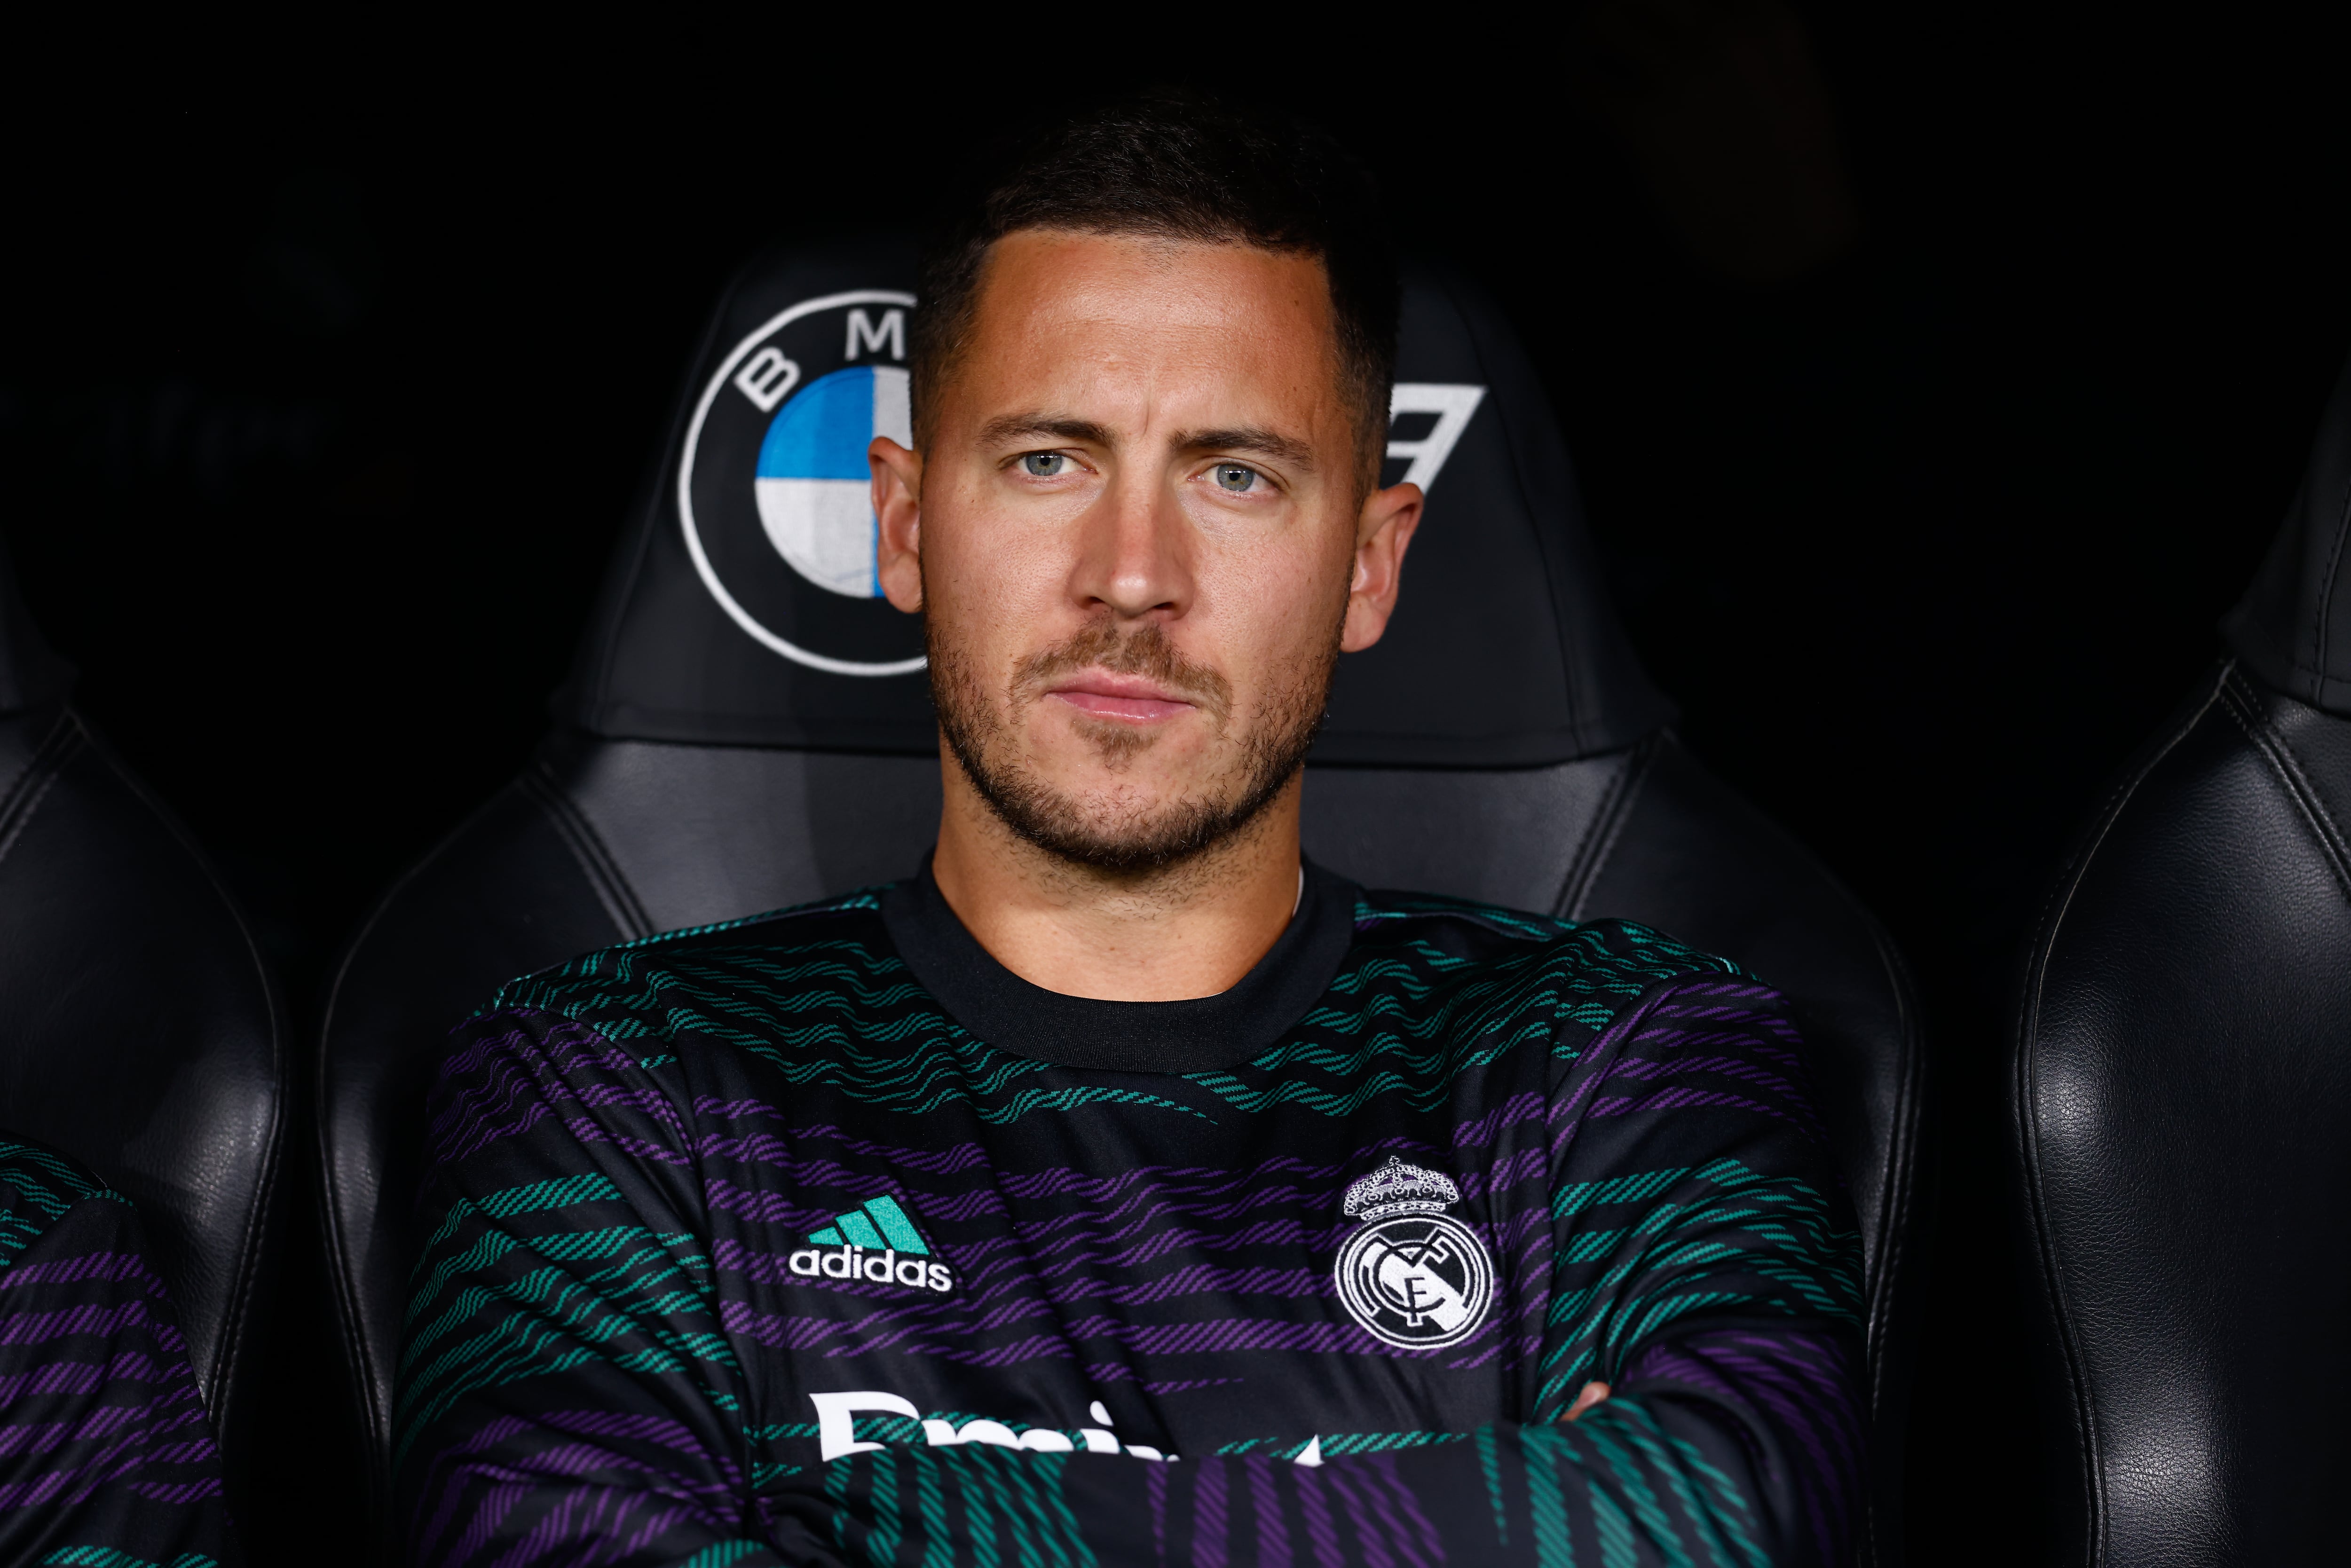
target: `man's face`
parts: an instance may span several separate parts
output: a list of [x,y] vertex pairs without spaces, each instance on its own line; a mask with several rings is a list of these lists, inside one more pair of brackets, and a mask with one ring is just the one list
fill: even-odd
[[1419,500],[1409,486],[1364,497],[1359,425],[1341,387],[1327,282],[1320,261],[1249,247],[1030,230],[992,247],[962,358],[928,396],[926,448],[918,460],[884,440],[874,443],[876,504],[883,521],[883,583],[893,604],[925,612],[935,692],[950,747],[980,793],[1015,831],[1071,861],[1124,871],[1163,864],[1205,848],[1247,823],[1293,776],[1322,709],[1336,654],[1380,635]]

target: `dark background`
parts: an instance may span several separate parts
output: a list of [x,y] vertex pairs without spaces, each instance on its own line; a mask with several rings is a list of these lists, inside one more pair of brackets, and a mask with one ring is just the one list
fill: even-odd
[[[1633,634],[1698,754],[1804,838],[1888,923],[1917,971],[1930,1019],[1942,1127],[1935,1262],[1911,1440],[1912,1561],[1970,1561],[2037,1531],[2020,1312],[2005,1219],[2001,1056],[2011,965],[2041,883],[2099,789],[2219,647],[2213,631],[2277,525],[2351,329],[2351,110],[2337,38],[2303,13],[2118,17],[2014,5],[1928,18],[1771,0],[1610,0],[1533,31],[1428,11],[1351,32],[1165,22],[1138,43],[1043,21],[1005,33],[705,28],[601,41],[580,60],[472,39],[374,41],[112,66],[72,47],[13,68],[37,81],[12,113],[0,349],[0,525],[45,632],[81,669],[80,705],[191,825],[247,904],[307,1031],[335,951],[379,889],[517,768],[537,738],[627,497],[653,454],[701,316],[730,267],[763,239],[912,215],[955,146],[1074,91],[1176,78],[1301,108],[1338,131],[1377,170],[1407,243],[1453,259],[1504,297],[1550,382]],[[280,1305],[278,1443],[248,1532],[262,1562],[314,1558],[355,1515],[339,1447],[317,1414],[339,1391],[315,1260],[298,1253]]]

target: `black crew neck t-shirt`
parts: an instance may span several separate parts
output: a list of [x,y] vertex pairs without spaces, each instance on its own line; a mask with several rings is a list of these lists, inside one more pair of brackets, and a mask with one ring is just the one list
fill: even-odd
[[1214,997],[1168,1002],[1106,1001],[1064,995],[1034,985],[999,965],[961,923],[940,892],[926,862],[919,876],[891,887],[882,899],[882,916],[899,956],[946,1012],[977,1037],[1003,1044],[1001,1048],[1061,1067],[1094,1071],[1176,1073],[1212,1071],[1238,1065],[1274,1043],[1322,996],[1346,956],[1352,939],[1355,888],[1309,862],[1301,871],[1299,903],[1281,936],[1239,982]]

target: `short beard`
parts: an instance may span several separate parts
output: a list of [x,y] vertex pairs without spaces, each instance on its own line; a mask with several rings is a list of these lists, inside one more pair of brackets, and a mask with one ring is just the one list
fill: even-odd
[[[1294,679],[1270,693],[1257,723],[1239,738],[1238,756],[1200,795],[1173,801],[1155,812],[1130,808],[1098,821],[1075,800],[1036,776],[1020,760],[1004,714],[1017,714],[1041,698],[1053,677],[1089,667],[1147,675],[1194,701],[1221,737],[1231,722],[1231,692],[1222,674],[1185,659],[1162,627],[1151,622],[1123,635],[1106,619],[1019,664],[998,707],[976,672],[940,636],[935,617],[925,623],[933,696],[947,744],[983,800],[1015,835],[1064,862],[1120,876],[1154,872],[1194,859],[1247,829],[1299,771],[1325,715],[1343,620],[1334,623],[1321,658],[1306,660]],[[1157,738],[1123,722],[1079,718],[1079,728],[1115,774]]]

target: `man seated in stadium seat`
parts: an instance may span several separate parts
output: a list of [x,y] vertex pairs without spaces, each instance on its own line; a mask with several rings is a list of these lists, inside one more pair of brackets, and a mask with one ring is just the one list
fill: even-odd
[[127,1199],[61,1154],[0,1134],[0,1562],[122,1568],[146,1563],[203,1568],[234,1559],[212,1427],[164,1289],[144,1257],[137,1215]]
[[1860,1494],[1858,1243],[1835,1188],[1786,1003],[1748,975],[1656,932],[1361,889],[1300,860],[1301,768],[1338,657],[1382,636],[1422,503],[1412,484],[1379,488],[1398,292],[1364,176],[1316,133],[1162,93],[1084,116],[1029,147],[931,254],[912,357],[914,451],[877,437],[870,449],[882,589],[925,622],[946,800],[935,852],[908,880],[786,912],[629,944],[513,983],[458,1032],[434,1092],[426,1221],[402,1364],[395,1460],[409,1553],[418,1563],[1351,1563],[1843,1561]]

